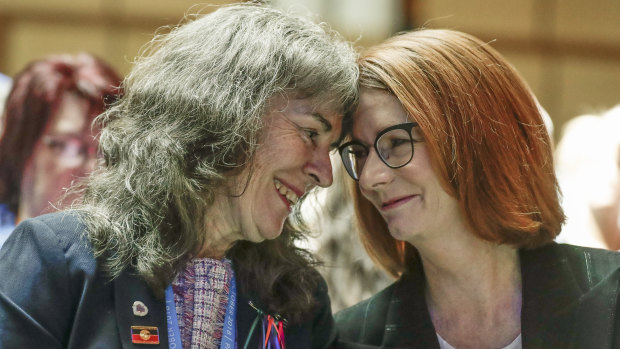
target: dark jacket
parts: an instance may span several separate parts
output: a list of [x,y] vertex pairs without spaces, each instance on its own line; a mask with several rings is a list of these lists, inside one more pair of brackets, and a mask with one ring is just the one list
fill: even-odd
[[[620,348],[620,321],[618,321],[620,280],[620,253],[609,251],[553,243],[544,247],[520,252],[523,291],[521,321],[523,348],[588,348]],[[339,348],[412,348],[439,349],[437,337],[427,307],[424,295],[424,276],[421,266],[415,270],[404,275],[396,282],[369,299],[336,314],[336,321],[339,332]]]
[[[0,251],[0,349],[45,348],[73,348],[77,349],[94,348],[168,348],[165,301],[154,297],[147,286],[142,280],[128,272],[111,281],[101,270],[84,235],[84,227],[74,215],[57,213],[25,221],[17,227]],[[313,313],[306,316],[307,321],[302,324],[285,328],[286,347],[291,349],[302,348],[325,348],[335,339],[335,330],[326,287],[324,282],[317,293],[318,306]],[[237,346],[242,349],[253,321],[258,313],[248,305],[248,296],[238,291],[237,314]],[[131,326],[155,326],[159,329],[160,345],[133,344],[131,338]],[[148,308],[148,314],[142,318],[133,314],[132,305],[134,301],[142,301]],[[257,330],[248,348],[258,348],[259,335]]]

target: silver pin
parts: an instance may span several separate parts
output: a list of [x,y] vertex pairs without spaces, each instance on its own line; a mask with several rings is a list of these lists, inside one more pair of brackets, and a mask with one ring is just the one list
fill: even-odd
[[133,314],[136,316],[146,316],[148,313],[148,308],[143,302],[139,301],[134,301],[133,305],[132,306]]

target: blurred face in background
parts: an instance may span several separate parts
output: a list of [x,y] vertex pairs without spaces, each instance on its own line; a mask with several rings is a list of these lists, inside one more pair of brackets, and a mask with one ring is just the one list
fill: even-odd
[[[87,101],[74,92],[66,92],[57,110],[51,117],[46,128],[34,148],[33,152],[24,169],[21,185],[20,201],[18,212],[18,221],[51,211],[51,203],[56,205],[72,182],[90,173],[94,169],[97,158],[97,144],[90,130],[92,118],[89,114],[89,105]],[[75,198],[67,197],[63,202],[68,203]]]

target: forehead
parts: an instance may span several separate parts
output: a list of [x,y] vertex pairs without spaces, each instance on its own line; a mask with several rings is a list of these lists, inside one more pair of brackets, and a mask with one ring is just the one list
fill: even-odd
[[343,114],[342,107],[336,99],[320,96],[306,97],[294,94],[283,94],[272,97],[269,104],[269,109],[280,111],[288,114],[309,116],[318,121],[326,124],[326,127],[336,131],[340,130]]
[[359,105],[353,116],[353,137],[359,139],[373,138],[376,134],[387,127],[411,121],[406,111],[398,99],[392,94],[384,90],[363,88],[361,92]]
[[91,132],[89,129],[91,118],[88,114],[89,105],[85,99],[73,92],[66,92],[63,96],[56,110],[51,116],[47,128],[50,133],[67,134],[79,134]]

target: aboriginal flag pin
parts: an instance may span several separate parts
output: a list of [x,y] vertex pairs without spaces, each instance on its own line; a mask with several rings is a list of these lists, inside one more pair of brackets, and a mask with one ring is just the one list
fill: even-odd
[[160,343],[159,339],[158,328],[153,326],[131,326],[131,331],[132,343],[137,344],[158,344]]

